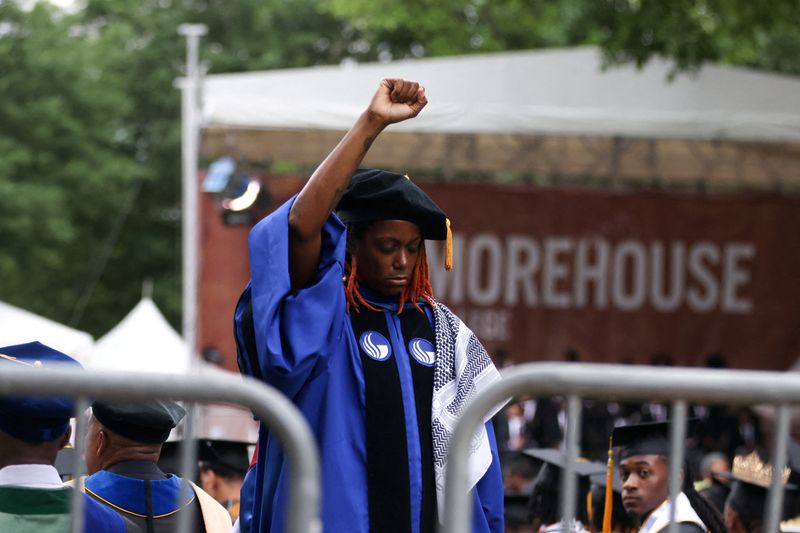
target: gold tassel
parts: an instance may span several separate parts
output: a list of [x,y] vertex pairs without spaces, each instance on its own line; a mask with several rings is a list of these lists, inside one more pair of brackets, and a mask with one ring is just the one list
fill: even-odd
[[613,499],[613,486],[614,466],[612,446],[612,439],[609,438],[606,487],[604,506],[603,524],[602,533],[611,533],[612,523]]
[[453,239],[450,220],[446,217],[446,233],[445,256],[445,268],[448,272],[452,270],[453,266]]
[[593,524],[593,505],[592,492],[590,489],[586,494],[586,506],[588,522]]

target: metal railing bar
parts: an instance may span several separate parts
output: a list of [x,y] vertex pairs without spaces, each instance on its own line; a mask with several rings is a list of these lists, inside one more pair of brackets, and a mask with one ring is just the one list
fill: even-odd
[[562,523],[565,527],[565,531],[569,531],[571,521],[576,518],[576,494],[577,486],[575,472],[575,464],[577,460],[580,437],[581,411],[582,404],[580,398],[571,394],[567,399],[567,431],[566,438],[567,444],[566,463],[560,488],[562,507],[561,511]]
[[287,504],[287,531],[291,533],[305,533],[319,530],[320,470],[316,444],[308,425],[294,404],[280,392],[273,388],[249,378],[226,376],[182,376],[125,372],[107,372],[68,370],[17,369],[5,369],[0,376],[0,396],[17,394],[101,398],[112,400],[143,400],[157,398],[202,402],[222,402],[244,405],[252,410],[284,444],[283,448],[288,460],[289,475],[292,481],[289,485],[289,498]]
[[782,472],[787,463],[788,445],[790,429],[790,413],[789,406],[784,403],[776,406],[777,423],[773,446],[772,457],[773,478],[771,484],[765,509],[766,515],[764,523],[766,524],[765,533],[778,533],[783,501],[783,493]]
[[[684,454],[684,446],[686,435],[687,403],[682,400],[677,400],[672,403],[672,411],[670,427],[669,483],[669,493],[671,502],[675,502],[682,489],[682,475],[690,475],[689,472],[683,472]],[[668,533],[678,533],[678,524],[674,521],[676,510],[676,505],[670,505],[670,521]]]
[[[191,489],[188,481],[193,479],[193,475],[197,468],[192,466],[197,465],[197,444],[193,442],[195,421],[196,405],[192,403],[185,406],[186,411],[183,435],[183,439],[179,447],[180,455],[180,474],[183,480],[180,492],[180,501],[184,502],[188,493]],[[191,512],[179,512],[177,528],[179,533],[187,533],[194,531],[195,513]]]
[[[800,403],[800,373],[709,369],[701,368],[671,368],[643,366],[593,364],[586,363],[527,363],[501,371],[506,380],[514,376],[536,387],[537,396],[562,396],[573,394],[589,399],[597,395],[608,400],[645,399],[650,402],[667,402],[677,399],[693,402],[711,404],[750,405],[757,403]],[[524,385],[516,394],[529,393]],[[624,384],[621,388],[615,384]]]
[[470,438],[487,413],[495,406],[508,398],[522,395],[549,396],[573,395],[592,399],[666,401],[678,400],[711,404],[750,405],[756,403],[791,404],[800,402],[800,375],[778,372],[656,367],[575,363],[528,363],[501,371],[503,379],[492,384],[473,398],[463,411],[449,443],[448,469],[446,475],[443,523],[438,530],[444,533],[462,533],[468,531],[472,502],[465,488],[467,484],[466,462]]
[[83,533],[84,527],[84,512],[83,477],[86,471],[84,458],[85,448],[86,422],[86,412],[89,406],[88,400],[85,396],[81,396],[76,399],[74,410],[75,424],[74,447],[75,453],[73,459],[72,470],[75,489],[71,496],[71,531],[74,533]]

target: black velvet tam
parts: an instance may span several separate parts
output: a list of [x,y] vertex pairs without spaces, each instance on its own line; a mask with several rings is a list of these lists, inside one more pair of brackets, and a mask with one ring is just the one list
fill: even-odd
[[175,402],[168,400],[158,400],[145,402],[113,402],[95,401],[92,405],[93,414],[101,424],[113,432],[137,442],[152,444],[159,444],[165,442],[169,436],[170,432],[185,417],[185,410]]
[[433,200],[407,177],[397,173],[376,169],[359,169],[354,175],[350,184],[336,209],[337,215],[346,224],[357,222],[369,222],[383,220],[403,220],[418,224],[423,239],[442,240],[447,239],[447,223],[445,214]]

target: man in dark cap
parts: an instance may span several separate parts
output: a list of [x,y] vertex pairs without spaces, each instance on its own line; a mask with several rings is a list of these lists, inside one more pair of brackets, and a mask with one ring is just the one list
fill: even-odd
[[228,532],[231,528],[231,520],[224,508],[200,488],[190,482],[188,488],[179,476],[164,473],[157,465],[162,446],[172,430],[185,415],[184,409],[174,402],[166,400],[145,402],[94,402],[86,436],[86,460],[89,476],[85,481],[86,493],[136,523],[144,533],[177,532],[178,519],[184,513],[194,513],[194,532]]
[[[755,451],[746,456],[742,455],[734,458],[732,474],[733,481],[731,490],[725,502],[724,511],[725,523],[729,533],[761,533],[765,530],[763,520],[768,490],[771,485],[774,473],[771,465],[764,463]],[[785,468],[781,475],[783,487],[787,483],[790,473],[789,468]]]
[[[373,140],[388,125],[415,117],[427,103],[424,88],[414,81],[384,78],[364,113],[310,178],[299,194],[254,227],[249,238],[251,279],[235,311],[235,330],[241,371],[281,390],[302,410],[318,441],[322,466],[322,520],[325,531],[361,533],[433,532],[440,512],[448,439],[466,399],[500,377],[482,345],[454,314],[434,298],[429,279],[424,240],[446,240],[445,268],[451,268],[451,226],[443,211],[408,177],[392,172],[358,168]],[[242,508],[242,531],[276,531],[284,529],[288,474],[278,441],[261,429],[257,461],[242,490],[254,493],[253,513]],[[472,443],[469,473],[474,505],[473,532],[503,532],[503,485],[491,423],[482,427]]]
[[[74,403],[71,399],[48,397],[15,396],[0,398],[0,531],[18,533],[63,533],[70,530],[70,504],[74,490],[63,485],[58,472],[54,466],[57,454],[69,441],[71,431],[69,421],[73,414]],[[0,348],[0,373],[15,367],[24,367],[44,369],[58,367],[81,368],[78,363],[65,354],[37,342]],[[84,498],[85,533],[131,533],[140,531],[133,524],[91,499]]]
[[640,524],[639,533],[655,533],[667,530],[673,510],[681,533],[703,532],[722,533],[726,531],[721,518],[711,505],[694,490],[693,481],[686,464],[683,469],[682,491],[673,503],[669,497],[669,423],[664,422],[617,427],[613,430],[612,439],[614,446],[619,446],[619,465],[622,488],[623,505],[627,513]]

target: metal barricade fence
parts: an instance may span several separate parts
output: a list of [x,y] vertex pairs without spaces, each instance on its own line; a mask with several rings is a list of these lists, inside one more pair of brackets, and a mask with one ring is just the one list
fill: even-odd
[[[671,402],[671,439],[669,493],[673,501],[680,491],[681,464],[683,464],[688,402],[704,404],[747,405],[764,403],[776,406],[776,422],[771,460],[774,472],[781,472],[786,465],[790,426],[790,405],[800,403],[800,374],[791,373],[618,365],[562,363],[528,363],[502,371],[503,378],[472,398],[462,414],[450,441],[445,490],[444,525],[438,530],[442,533],[464,533],[469,531],[472,502],[467,491],[467,459],[471,437],[491,409],[509,397],[532,397],[559,396],[567,398],[567,463],[561,485],[561,516],[567,518],[575,516],[576,496],[575,464],[578,450],[582,399],[603,400],[638,400],[650,402]],[[781,475],[774,475],[765,510],[765,533],[778,532],[783,494]],[[668,533],[677,533],[678,524],[672,523]]]
[[[180,376],[159,374],[83,371],[55,369],[28,369],[4,368],[0,378],[0,396],[20,395],[62,396],[76,398],[76,452],[75,478],[79,479],[85,471],[82,458],[84,423],[82,414],[89,405],[89,398],[100,398],[110,400],[137,400],[168,399],[192,402],[218,402],[238,404],[250,408],[279,440],[288,459],[290,479],[290,490],[287,505],[287,532],[294,533],[320,532],[319,513],[320,485],[319,455],[313,435],[299,410],[279,391],[252,379],[229,376]],[[79,491],[75,491],[72,508],[72,532],[83,533],[83,497]],[[186,445],[182,447],[183,478],[188,478],[189,469],[196,461],[193,447]],[[179,520],[179,531],[189,533],[193,513],[181,513]],[[191,439],[191,416],[186,416],[189,423],[187,442]]]

